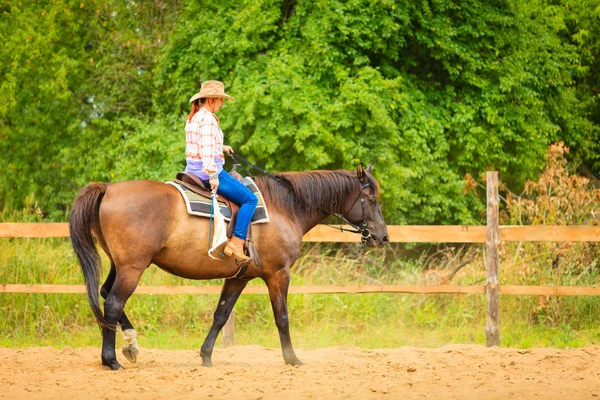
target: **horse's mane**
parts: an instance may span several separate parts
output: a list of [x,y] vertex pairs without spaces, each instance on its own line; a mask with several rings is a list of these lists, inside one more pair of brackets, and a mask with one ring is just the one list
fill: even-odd
[[[278,182],[268,177],[256,177],[256,182],[266,202],[269,206],[293,215],[304,214],[311,215],[318,212],[335,213],[341,213],[343,205],[348,201],[348,197],[357,191],[359,187],[359,182],[355,171],[337,170],[333,171],[323,170],[303,172],[287,172],[275,174],[282,181]],[[379,193],[379,187],[375,179],[370,179],[377,193]]]

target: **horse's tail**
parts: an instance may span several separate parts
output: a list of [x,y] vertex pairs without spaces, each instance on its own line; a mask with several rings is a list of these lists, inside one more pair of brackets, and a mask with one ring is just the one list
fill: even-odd
[[98,215],[100,204],[107,189],[107,185],[103,183],[95,182],[87,185],[80,191],[75,200],[69,218],[71,242],[79,260],[83,273],[86,285],[88,295],[88,299],[93,313],[100,327],[108,327],[110,324],[106,321],[100,308],[98,293],[99,282],[102,264],[92,234],[93,227]]

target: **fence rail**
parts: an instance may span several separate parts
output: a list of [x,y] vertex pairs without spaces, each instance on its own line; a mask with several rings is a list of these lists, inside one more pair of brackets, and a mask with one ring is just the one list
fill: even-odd
[[[387,226],[391,242],[420,243],[486,243],[486,256],[485,260],[487,272],[486,284],[469,286],[449,285],[416,286],[410,285],[349,285],[291,286],[288,292],[292,294],[342,294],[375,293],[450,294],[485,294],[487,302],[486,309],[486,342],[488,346],[498,345],[500,334],[498,322],[498,306],[499,294],[508,295],[560,295],[595,296],[600,295],[600,287],[560,286],[551,287],[543,286],[522,286],[500,285],[498,244],[505,241],[576,242],[600,242],[600,226],[498,226],[498,187],[497,172],[487,172],[487,226]],[[69,228],[67,223],[0,223],[0,238],[69,238]],[[85,285],[9,284],[0,284],[0,293],[86,293]],[[219,294],[222,286],[139,286],[135,293],[146,294]],[[361,236],[319,225],[302,237],[304,242],[359,242]],[[234,309],[224,330],[224,343],[233,344],[234,317]],[[247,286],[243,292],[247,294],[268,294],[265,286]]]
[[[380,293],[429,294],[486,294],[486,285],[427,285],[423,286],[405,285],[303,285],[295,286],[291,285],[289,289],[289,294],[357,294]],[[540,295],[595,296],[600,295],[600,287],[560,286],[534,286],[498,285],[499,293],[506,295]],[[0,293],[40,293],[69,294],[86,293],[86,287],[82,285],[38,284],[0,284]],[[166,295],[178,295],[182,294],[195,295],[220,294],[222,286],[168,286],[164,285],[158,286],[147,286],[141,285],[136,288],[135,294]],[[267,288],[263,286],[247,286],[244,290],[244,294],[268,294]]]
[[[387,227],[391,242],[401,243],[434,243],[438,242],[457,243],[486,243],[487,226],[446,225],[441,226],[392,225]],[[499,235],[500,241],[534,241],[587,242],[600,241],[600,226],[499,226]],[[69,230],[68,223],[0,223],[0,238],[69,238]],[[360,235],[345,232],[323,225],[318,225],[303,237],[303,242],[360,242]]]

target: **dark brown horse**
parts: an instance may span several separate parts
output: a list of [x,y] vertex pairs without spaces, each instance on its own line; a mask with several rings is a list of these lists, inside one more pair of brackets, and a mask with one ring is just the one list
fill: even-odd
[[[290,279],[290,269],[299,255],[303,235],[329,215],[338,213],[361,229],[368,247],[383,246],[389,240],[386,226],[377,200],[380,188],[371,173],[371,166],[365,170],[359,165],[356,172],[346,171],[318,171],[279,174],[282,183],[259,177],[256,182],[264,197],[269,210],[270,222],[253,226],[253,235],[256,249],[261,259],[261,266],[250,264],[243,279],[232,278],[239,270],[233,259],[215,261],[207,255],[209,220],[188,215],[182,197],[173,186],[155,181],[131,181],[111,184],[89,183],[76,197],[70,217],[70,232],[72,243],[82,268],[92,311],[102,329],[102,364],[114,370],[121,368],[116,358],[115,347],[116,325],[120,325],[129,344],[123,348],[124,355],[135,363],[137,356],[137,345],[134,328],[124,312],[124,306],[135,290],[142,274],[151,263],[172,274],[190,279],[209,279],[226,278],[214,316],[213,324],[201,348],[202,365],[210,367],[213,348],[218,334],[226,322],[234,305],[249,280],[259,277],[267,284],[285,362],[294,365],[302,364],[293,351],[288,322],[287,296]],[[111,269],[100,291],[104,300],[104,314],[100,308],[98,293],[101,265],[92,232],[110,259]]]

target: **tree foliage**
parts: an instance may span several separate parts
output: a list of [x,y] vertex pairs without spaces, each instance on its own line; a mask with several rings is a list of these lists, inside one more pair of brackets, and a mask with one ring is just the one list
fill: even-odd
[[357,163],[374,161],[376,174],[381,184],[385,216],[390,223],[471,223],[480,219],[481,203],[476,196],[463,194],[463,177],[467,174],[478,177],[488,169],[500,170],[503,181],[516,191],[541,172],[548,145],[562,139],[571,149],[572,157],[598,174],[600,170],[599,146],[598,69],[600,28],[598,4],[592,0],[565,1],[407,1],[334,0],[309,2],[260,0],[187,1],[166,4],[161,1],[123,2],[89,2],[57,0],[29,6],[3,5],[0,32],[6,45],[0,52],[1,88],[0,112],[2,135],[2,169],[8,171],[0,186],[0,199],[18,206],[21,198],[34,191],[49,211],[67,208],[77,187],[92,179],[117,180],[140,178],[167,179],[183,165],[183,125],[191,96],[205,79],[221,79],[237,101],[224,107],[220,117],[227,140],[238,152],[273,171],[354,168]]
[[4,2],[0,8],[0,39],[4,45],[0,47],[0,129],[1,135],[0,146],[2,178],[0,182],[0,205],[21,207],[26,197],[33,192],[47,214],[62,216],[83,181],[99,178],[93,165],[88,163],[93,152],[95,162],[108,163],[104,158],[112,156],[112,147],[101,146],[119,125],[119,118],[139,118],[141,123],[151,111],[152,73],[160,48],[159,40],[165,35],[170,23],[160,2],[129,2],[93,0],[50,0],[44,1]]

